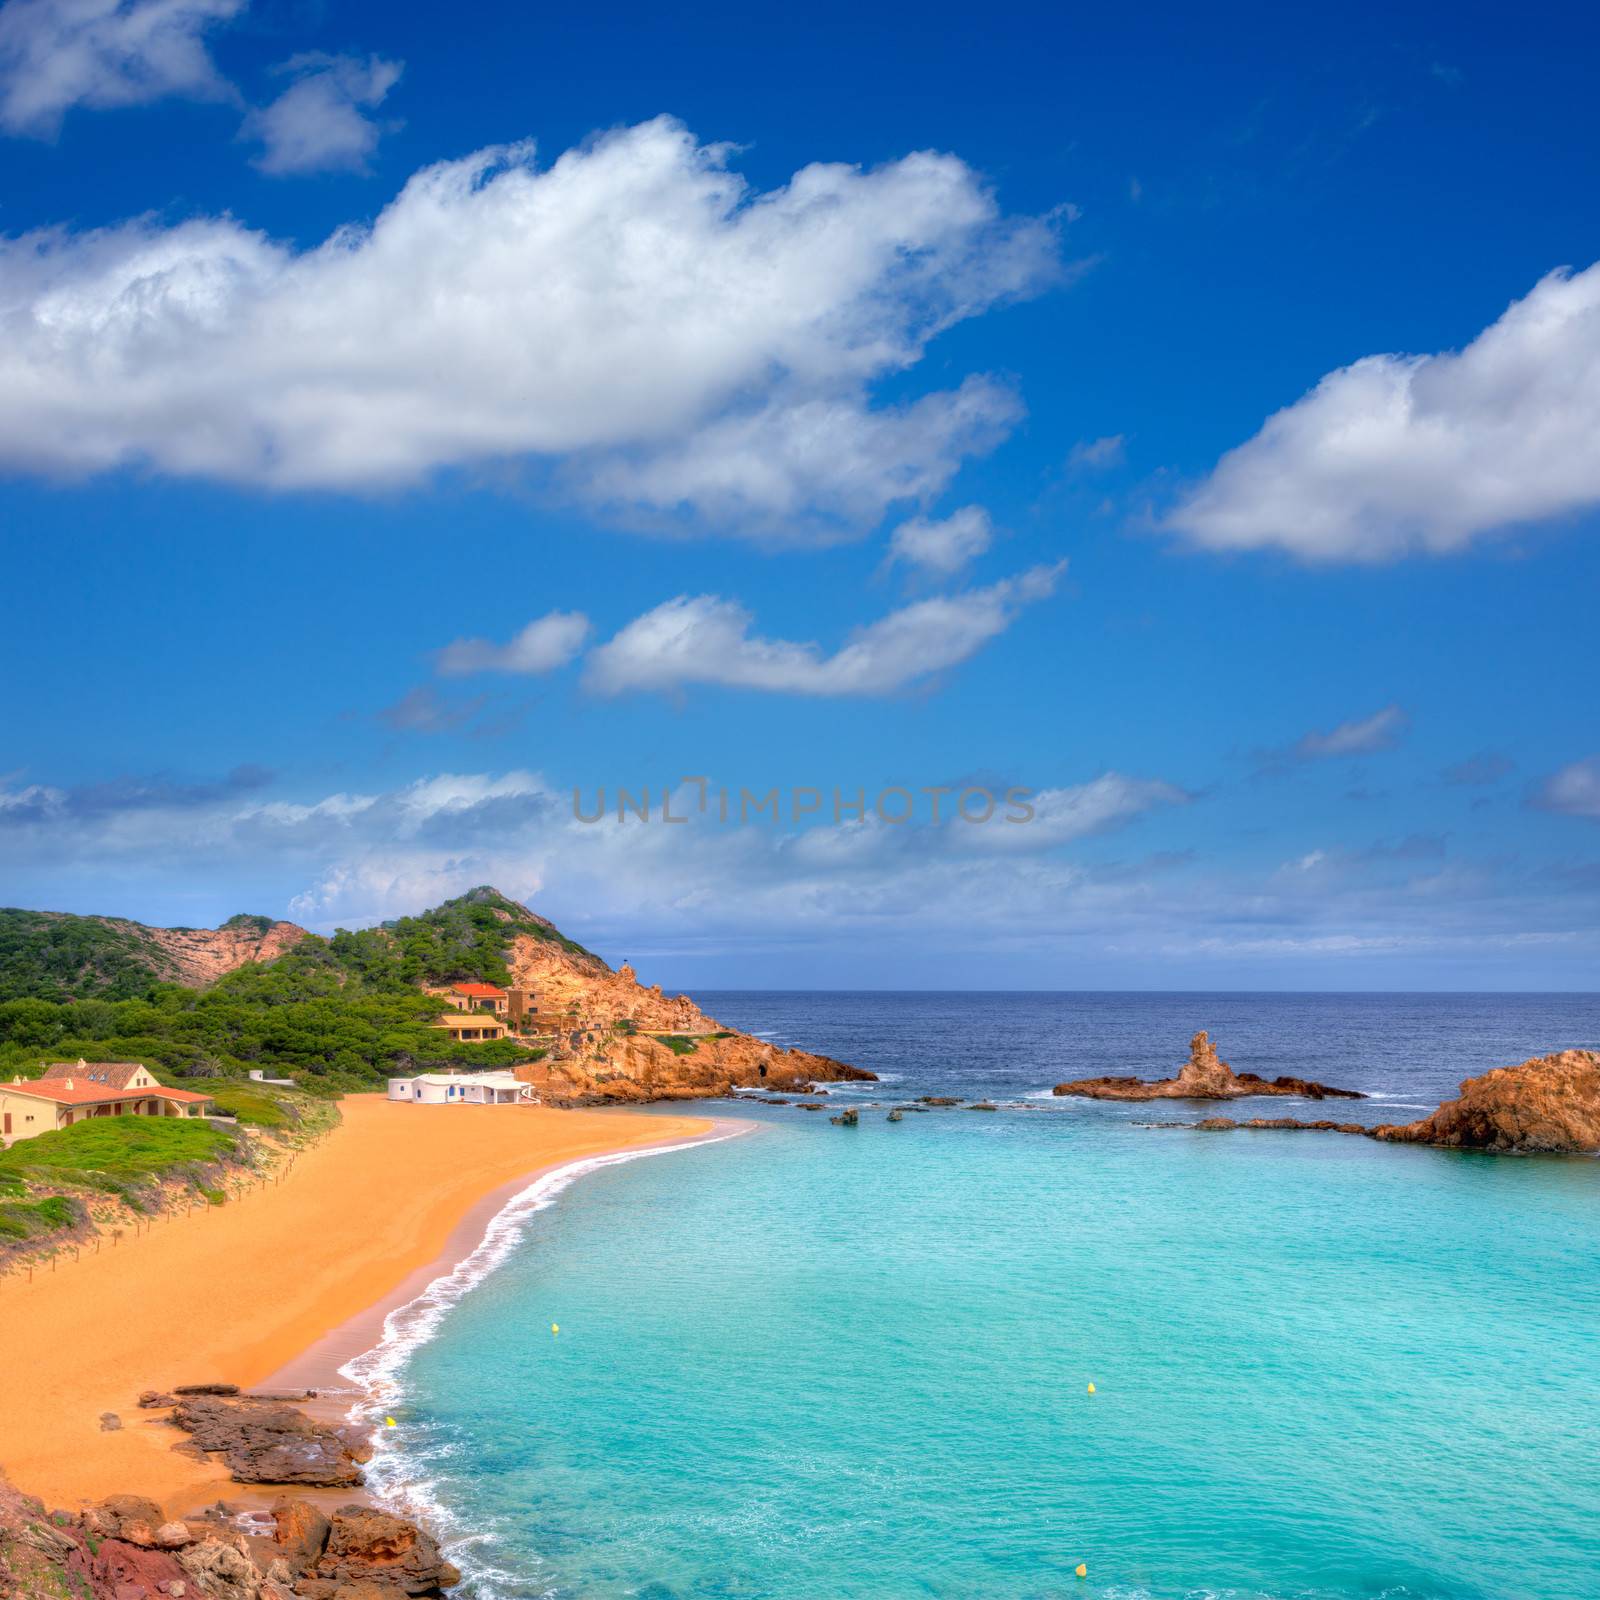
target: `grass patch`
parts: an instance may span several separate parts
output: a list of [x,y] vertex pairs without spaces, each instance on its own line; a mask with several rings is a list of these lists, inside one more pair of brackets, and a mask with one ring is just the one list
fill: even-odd
[[123,1116],[92,1119],[18,1143],[0,1155],[0,1185],[18,1179],[122,1192],[170,1176],[195,1176],[199,1168],[234,1155],[237,1143],[231,1135],[200,1120]]
[[258,1083],[247,1080],[243,1082],[212,1081],[205,1083],[203,1092],[211,1095],[220,1111],[233,1116],[242,1124],[271,1129],[290,1127],[300,1120],[297,1111],[287,1099],[282,1099]]
[[651,1036],[669,1048],[675,1054],[681,1056],[693,1053],[697,1048],[695,1040],[683,1035],[668,1034]]
[[72,1228],[81,1220],[81,1210],[77,1203],[67,1197],[54,1196],[35,1201],[0,1201],[0,1242],[27,1242],[50,1233]]

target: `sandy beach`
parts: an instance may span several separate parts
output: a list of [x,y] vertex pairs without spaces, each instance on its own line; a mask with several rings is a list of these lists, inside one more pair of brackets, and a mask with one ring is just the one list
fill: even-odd
[[[0,1467],[17,1486],[55,1506],[70,1507],[120,1491],[149,1495],[171,1512],[188,1511],[231,1490],[224,1472],[172,1452],[180,1434],[135,1408],[140,1391],[205,1380],[253,1385],[299,1372],[323,1375],[375,1336],[383,1314],[475,1246],[494,1210],[534,1176],[557,1165],[597,1155],[704,1136],[714,1130],[711,1119],[624,1112],[394,1104],[374,1095],[343,1100],[343,1123],[326,1141],[300,1156],[289,1177],[227,1206],[160,1221],[147,1233],[27,1280],[0,1282],[0,1319],[15,1388],[0,1424]],[[98,1418],[109,1411],[123,1418],[121,1431],[102,1431]]]

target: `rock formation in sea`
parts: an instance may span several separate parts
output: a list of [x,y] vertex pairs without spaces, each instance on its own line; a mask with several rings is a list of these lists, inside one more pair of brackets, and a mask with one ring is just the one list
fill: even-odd
[[1431,1115],[1408,1124],[1370,1126],[1326,1120],[1209,1117],[1196,1123],[1159,1124],[1219,1131],[1238,1129],[1339,1132],[1394,1143],[1407,1143],[1499,1153],[1586,1153],[1600,1151],[1600,1052],[1570,1049],[1463,1080],[1458,1098],[1444,1103]]
[[1317,1100],[1330,1097],[1358,1099],[1366,1097],[1356,1091],[1332,1087],[1299,1077],[1281,1076],[1269,1081],[1253,1073],[1236,1073],[1218,1055],[1205,1030],[1192,1037],[1189,1058],[1174,1078],[1151,1081],[1121,1075],[1078,1080],[1055,1085],[1054,1095],[1125,1101],[1142,1101],[1171,1098],[1190,1099],[1230,1099],[1266,1095],[1291,1096]]
[[1600,1151],[1600,1051],[1568,1050],[1493,1070],[1459,1084],[1459,1097],[1442,1105],[1428,1117],[1406,1125],[1383,1125],[1373,1130],[1374,1137],[1387,1142],[1416,1143],[1499,1152],[1542,1153]]

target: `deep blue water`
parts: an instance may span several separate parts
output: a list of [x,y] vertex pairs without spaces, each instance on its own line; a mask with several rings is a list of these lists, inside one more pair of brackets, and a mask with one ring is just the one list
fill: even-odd
[[1236,1068],[1313,1077],[1386,1096],[1336,1111],[1394,1121],[1430,1108],[1464,1076],[1556,1047],[1600,1044],[1600,996],[811,995],[697,995],[721,1021],[841,1056],[885,1075],[830,1097],[836,1105],[939,1092],[1017,1102],[1027,1109],[864,1117],[854,1131],[793,1108],[747,1108],[757,1134],[594,1171],[501,1232],[498,1266],[469,1293],[438,1296],[435,1335],[399,1363],[378,1478],[456,1532],[474,1600],[585,1596],[1027,1600],[1213,1596],[1238,1600],[1592,1600],[1600,1588],[1600,1161],[1494,1158],[1311,1134],[1213,1133],[1139,1126],[1189,1109],[1051,1100],[1047,1087],[1068,1075],[1169,1072],[1204,1025]]

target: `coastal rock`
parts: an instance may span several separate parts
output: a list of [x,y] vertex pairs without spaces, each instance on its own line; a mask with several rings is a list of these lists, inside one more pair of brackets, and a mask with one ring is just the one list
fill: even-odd
[[272,1510],[270,1536],[258,1537],[240,1529],[250,1519],[219,1503],[215,1519],[163,1522],[153,1501],[131,1496],[114,1496],[77,1514],[47,1513],[38,1501],[21,1495],[0,1477],[0,1600],[162,1600],[435,1600],[461,1579],[458,1571],[440,1556],[436,1543],[410,1520],[352,1505],[328,1517],[304,1501],[283,1499]]
[[141,1547],[152,1547],[155,1542],[155,1530],[166,1521],[160,1507],[152,1500],[140,1496],[118,1495],[107,1498],[91,1509],[87,1516],[90,1528],[105,1537],[117,1539]]
[[231,1475],[239,1482],[344,1487],[362,1483],[356,1452],[340,1430],[307,1416],[285,1403],[233,1399],[214,1395],[198,1395],[181,1400],[170,1420],[190,1434],[196,1447],[209,1453],[220,1453]]
[[951,1107],[958,1106],[963,1103],[958,1097],[927,1095],[918,1097],[918,1103],[925,1106],[942,1107]]
[[890,1110],[887,1114],[885,1120],[892,1123],[901,1121],[903,1118],[903,1111],[898,1108]]
[[236,1384],[217,1382],[177,1386],[172,1393],[179,1397],[202,1396],[215,1396],[222,1397],[239,1395],[241,1389]]
[[181,1552],[177,1559],[183,1570],[205,1594],[217,1600],[277,1600],[282,1591],[274,1584],[270,1585],[246,1552],[234,1544],[214,1536]]
[[1430,1116],[1406,1125],[1382,1125],[1370,1131],[1374,1138],[1388,1142],[1422,1144],[1505,1153],[1574,1153],[1600,1150],[1600,1052],[1571,1049],[1498,1069],[1462,1081],[1458,1098],[1443,1104]]
[[853,1128],[859,1125],[859,1110],[854,1107],[848,1107],[841,1114],[830,1118],[830,1122],[836,1125]]
[[112,1411],[100,1414],[99,1425],[101,1431],[119,1431],[123,1426],[120,1416]]
[[516,1069],[547,1104],[580,1105],[713,1097],[741,1088],[762,1088],[785,1095],[811,1093],[815,1081],[874,1080],[874,1074],[826,1056],[778,1045],[722,1026],[685,995],[668,996],[659,986],[643,986],[628,963],[615,970],[599,957],[575,947],[524,906],[522,915],[549,930],[544,936],[518,931],[506,951],[512,985],[537,998],[530,1034],[553,1044],[546,1058]]
[[1281,1076],[1269,1081],[1253,1073],[1236,1073],[1219,1056],[1204,1030],[1192,1037],[1189,1058],[1174,1078],[1150,1081],[1122,1075],[1070,1081],[1054,1086],[1054,1095],[1125,1101],[1143,1101],[1168,1098],[1195,1099],[1229,1099],[1266,1095],[1289,1096],[1318,1100],[1325,1098],[1366,1098],[1359,1092],[1332,1087],[1299,1077]]
[[1328,1119],[1258,1118],[1241,1120],[1215,1116],[1193,1123],[1151,1124],[1216,1131],[1238,1128],[1337,1132],[1390,1142],[1519,1154],[1600,1152],[1600,1052],[1573,1050],[1531,1059],[1516,1066],[1499,1068],[1461,1083],[1459,1097],[1442,1105],[1431,1115],[1408,1124],[1372,1126]]
[[335,1584],[332,1594],[343,1596],[347,1585],[370,1584],[387,1600],[396,1595],[430,1596],[459,1582],[460,1572],[441,1558],[436,1542],[413,1522],[372,1508],[351,1505],[333,1513],[326,1547],[315,1568],[316,1579]]
[[971,1103],[965,1109],[976,1112],[995,1112],[999,1109],[994,1103],[985,1101]]
[[332,1525],[330,1519],[314,1506],[302,1500],[281,1500],[274,1505],[272,1513],[274,1524],[273,1542],[289,1572],[297,1577],[313,1571],[327,1544]]
[[169,1408],[176,1404],[176,1398],[173,1394],[151,1390],[147,1390],[140,1394],[137,1403],[141,1409],[158,1409]]

